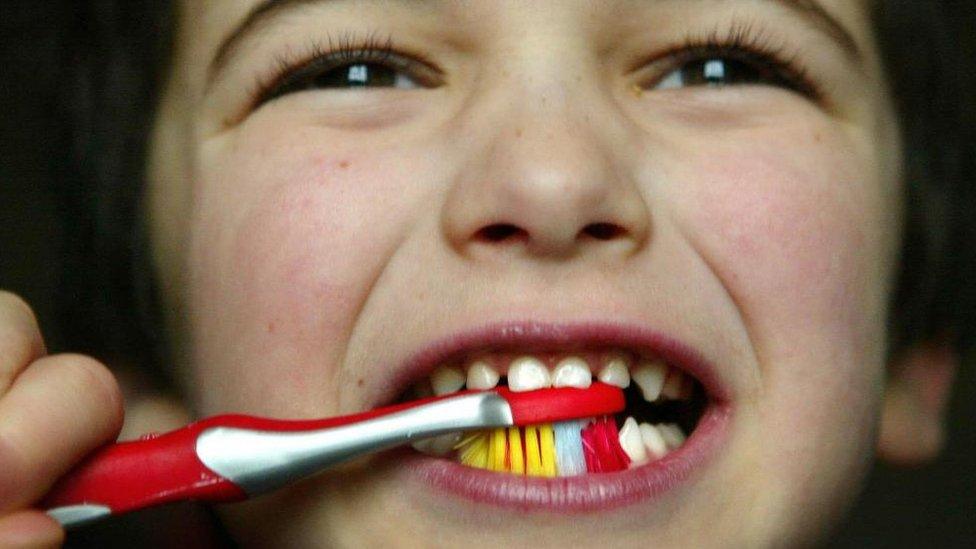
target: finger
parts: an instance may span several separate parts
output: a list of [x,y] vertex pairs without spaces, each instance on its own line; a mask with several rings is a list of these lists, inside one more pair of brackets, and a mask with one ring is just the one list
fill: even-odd
[[53,519],[43,512],[30,510],[15,513],[5,517],[0,517],[0,548],[7,549],[15,549],[28,548],[35,549],[60,547],[64,540],[65,535],[62,527]]
[[79,355],[57,355],[41,358],[23,372],[0,402],[0,510],[26,506],[47,492],[55,480],[94,448],[113,439],[119,431],[122,421],[122,400],[119,388],[110,372],[94,359]]
[[14,294],[0,290],[0,395],[4,394],[18,374],[29,364],[45,354],[43,339],[33,312],[26,302]]

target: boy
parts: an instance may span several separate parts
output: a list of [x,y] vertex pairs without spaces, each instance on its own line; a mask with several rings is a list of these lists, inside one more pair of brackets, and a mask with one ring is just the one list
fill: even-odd
[[[551,374],[567,359],[581,358],[593,377],[630,385],[645,362],[665,358],[668,372],[704,399],[704,411],[668,456],[621,472],[542,480],[474,470],[442,456],[383,454],[253,502],[218,509],[232,538],[253,545],[570,545],[584,538],[609,545],[756,546],[809,544],[817,540],[848,506],[876,448],[899,461],[926,460],[940,448],[941,409],[956,361],[948,339],[933,338],[893,354],[888,330],[904,240],[905,177],[901,133],[874,35],[882,20],[865,2],[743,1],[494,3],[244,2],[183,3],[175,12],[176,32],[148,147],[144,207],[147,263],[156,281],[170,358],[165,365],[189,417],[231,410],[278,417],[319,417],[368,409],[393,400],[416,381],[442,393],[460,388],[443,380],[457,372],[467,384],[522,380],[522,364],[540,365]],[[117,435],[122,416],[117,384],[95,360],[75,355],[44,356],[43,340],[24,304],[6,297],[1,427],[6,446],[2,532],[29,531],[36,543],[57,542],[58,530],[26,508],[87,452]],[[435,348],[451,349],[441,360],[418,360]],[[152,413],[146,422],[163,426],[171,414]]]

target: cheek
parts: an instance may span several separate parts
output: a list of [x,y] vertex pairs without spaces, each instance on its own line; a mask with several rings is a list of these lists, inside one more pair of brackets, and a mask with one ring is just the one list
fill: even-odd
[[[799,340],[788,346],[775,334],[805,330],[821,336],[820,351],[833,352],[863,348],[870,338],[877,335],[875,320],[884,281],[877,266],[887,260],[882,234],[881,193],[873,175],[858,175],[859,158],[838,145],[833,147],[795,136],[743,144],[740,150],[711,155],[697,164],[699,185],[693,185],[687,205],[702,252],[743,315],[743,321],[756,336],[768,334],[754,342],[760,355],[774,345],[805,354]],[[773,368],[765,375],[776,375]]]
[[[886,226],[893,222],[884,215],[886,193],[854,143],[835,132],[819,141],[799,132],[728,146],[700,161],[695,185],[690,186],[684,199],[684,221],[702,255],[733,301],[755,353],[756,406],[745,413],[756,414],[751,437],[763,460],[763,480],[770,486],[766,510],[805,508],[797,503],[826,501],[840,493],[851,493],[850,486],[862,473],[872,444],[879,389],[883,371],[883,347],[890,255]],[[784,505],[784,499],[804,500]]]
[[[192,334],[199,396],[205,409],[245,409],[257,413],[302,415],[331,413],[349,404],[350,396],[337,393],[338,367],[356,315],[409,219],[409,209],[391,202],[393,197],[402,197],[403,183],[396,174],[411,173],[397,153],[366,155],[325,147],[321,138],[288,136],[254,132],[261,137],[241,136],[232,147],[224,145],[209,152],[196,191],[191,250],[191,303],[194,308]],[[220,382],[234,378],[234,384]]]

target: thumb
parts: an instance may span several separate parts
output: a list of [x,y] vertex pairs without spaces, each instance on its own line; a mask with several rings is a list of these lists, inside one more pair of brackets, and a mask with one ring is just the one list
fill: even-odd
[[14,513],[0,518],[0,549],[42,549],[60,547],[64,541],[64,531],[58,523],[43,512],[27,510]]

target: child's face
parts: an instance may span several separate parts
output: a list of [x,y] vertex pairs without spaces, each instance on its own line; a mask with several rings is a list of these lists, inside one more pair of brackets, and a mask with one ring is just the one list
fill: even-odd
[[[846,508],[872,454],[884,369],[884,322],[900,236],[898,146],[864,2],[780,0],[491,1],[287,1],[260,17],[213,63],[222,43],[260,1],[184,2],[173,69],[155,133],[149,206],[160,277],[186,360],[181,369],[191,403],[199,414],[235,411],[280,417],[316,417],[355,412],[389,403],[437,365],[405,372],[410,357],[459,334],[481,334],[458,349],[465,357],[484,352],[599,355],[610,348],[655,355],[654,332],[681,342],[714,367],[711,405],[724,410],[666,460],[626,472],[528,484],[411,453],[374,456],[291,489],[223,511],[231,530],[243,539],[354,545],[576,545],[580,541],[618,545],[751,546],[810,538]],[[335,65],[296,67],[314,52],[346,45]],[[285,62],[294,76],[260,92]],[[471,495],[479,487],[492,494],[487,502]],[[366,40],[379,51],[359,55]]]

